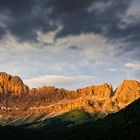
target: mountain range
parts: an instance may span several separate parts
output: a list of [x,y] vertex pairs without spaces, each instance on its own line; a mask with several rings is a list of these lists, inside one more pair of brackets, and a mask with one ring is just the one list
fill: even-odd
[[[30,136],[37,131],[41,135],[40,139],[44,135],[51,139],[56,139],[56,137],[63,139],[65,134],[69,135],[73,132],[78,131],[78,132],[66,138],[69,139],[83,139],[89,137],[93,138],[93,134],[88,134],[92,132],[96,133],[95,138],[102,138],[102,136],[107,135],[107,137],[110,137],[109,131],[111,128],[111,133],[117,129],[122,127],[123,129],[128,126],[133,124],[137,119],[135,115],[136,114],[140,113],[138,107],[140,95],[140,82],[133,80],[124,80],[114,91],[112,85],[112,84],[105,83],[101,85],[95,85],[87,87],[74,90],[67,90],[63,88],[60,89],[53,86],[46,86],[38,88],[34,88],[30,89],[27,85],[24,84],[20,77],[16,76],[12,76],[4,72],[0,72],[0,123],[3,134],[5,133],[5,129],[9,133],[9,129],[17,131],[18,128],[19,135],[21,131],[26,132],[22,134],[27,138],[26,131]],[[81,132],[86,133],[85,137],[80,137],[84,135]],[[97,135],[101,130],[101,134]],[[53,136],[54,131],[56,135]],[[125,115],[129,118],[124,117]],[[82,130],[78,129],[82,128]]]

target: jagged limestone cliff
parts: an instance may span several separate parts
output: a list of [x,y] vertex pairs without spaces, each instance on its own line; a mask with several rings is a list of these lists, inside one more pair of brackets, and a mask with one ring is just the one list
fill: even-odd
[[98,116],[96,117],[101,117],[109,113],[116,112],[121,109],[125,107],[132,102],[139,98],[140,98],[140,83],[136,81],[131,80],[127,80],[123,81],[121,85],[117,88],[115,92],[113,92],[112,84],[103,83],[105,84],[95,86],[91,86],[71,91],[63,89],[59,89],[52,86],[47,87],[47,86],[40,88],[34,88],[30,90],[28,86],[25,85],[21,79],[17,76],[12,76],[7,74],[3,72],[4,73],[0,73],[0,120],[5,122],[9,122],[18,119],[27,118],[25,117],[33,118],[41,115],[45,113],[45,117],[52,117],[78,108],[82,108],[86,112],[90,113],[93,117]]

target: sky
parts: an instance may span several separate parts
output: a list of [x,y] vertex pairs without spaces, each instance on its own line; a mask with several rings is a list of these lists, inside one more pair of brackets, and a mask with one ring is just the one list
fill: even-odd
[[79,88],[85,86],[94,85],[104,83],[112,83],[116,87],[125,79],[131,79],[140,80],[140,4],[140,0],[0,0],[0,72],[6,72],[12,75],[17,75],[21,77],[25,83],[31,87],[37,87],[47,85],[53,85],[57,87],[63,87],[69,89]]

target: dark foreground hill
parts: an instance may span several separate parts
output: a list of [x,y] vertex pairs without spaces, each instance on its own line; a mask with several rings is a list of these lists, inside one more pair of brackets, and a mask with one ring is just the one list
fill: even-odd
[[7,127],[0,127],[0,139],[5,140],[12,139],[29,140],[27,139],[42,140],[98,140],[103,140],[124,139],[126,140],[131,139],[135,140],[136,139],[140,139],[140,100],[137,100],[122,110],[117,113],[112,114],[103,119],[98,120],[93,122],[89,122],[79,125],[68,127],[63,127],[59,129],[50,130],[50,131],[39,129],[25,129],[21,127],[5,126]]

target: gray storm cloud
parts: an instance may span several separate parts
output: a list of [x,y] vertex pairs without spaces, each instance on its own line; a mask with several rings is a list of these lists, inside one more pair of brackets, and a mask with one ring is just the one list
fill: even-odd
[[97,81],[102,82],[106,81],[110,82],[119,83],[122,79],[129,78],[139,79],[140,49],[140,29],[139,25],[140,23],[139,8],[140,3],[139,0],[98,0],[44,0],[40,1],[36,0],[0,0],[0,56],[1,54],[0,63],[0,71],[5,71],[14,74],[19,75],[25,79],[46,75],[76,76],[81,75],[86,75],[95,76]]

